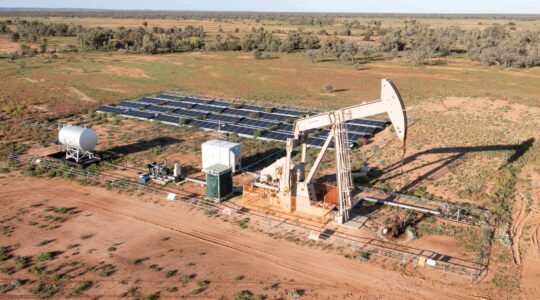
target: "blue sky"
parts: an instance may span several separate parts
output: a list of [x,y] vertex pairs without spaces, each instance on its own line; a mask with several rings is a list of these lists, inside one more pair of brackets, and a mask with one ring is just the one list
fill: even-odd
[[245,11],[277,11],[300,12],[356,12],[429,13],[517,13],[540,14],[540,0],[455,0],[451,1],[423,0],[402,1],[398,0],[361,1],[347,0],[289,0],[285,1],[273,0],[231,0],[227,1],[217,0],[119,0],[115,1],[109,0],[40,0],[0,0],[0,7],[31,7],[64,8],[118,9],[143,9],[166,10]]

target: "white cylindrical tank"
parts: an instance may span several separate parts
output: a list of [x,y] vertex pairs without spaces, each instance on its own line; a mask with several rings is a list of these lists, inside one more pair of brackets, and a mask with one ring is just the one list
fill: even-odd
[[59,132],[59,142],[63,145],[82,151],[90,151],[94,149],[97,144],[97,135],[95,131],[91,129],[77,126],[72,126],[68,125],[61,128]]

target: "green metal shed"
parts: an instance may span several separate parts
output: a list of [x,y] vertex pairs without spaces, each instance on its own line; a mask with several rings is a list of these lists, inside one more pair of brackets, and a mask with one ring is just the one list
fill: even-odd
[[206,174],[206,198],[213,201],[218,202],[222,201],[232,196],[233,192],[233,184],[232,167],[221,164],[215,164],[203,170]]

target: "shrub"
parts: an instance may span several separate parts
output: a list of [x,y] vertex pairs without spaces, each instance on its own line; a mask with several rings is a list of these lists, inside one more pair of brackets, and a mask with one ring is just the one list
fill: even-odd
[[175,276],[177,274],[177,270],[176,269],[174,270],[170,270],[165,273],[165,277],[168,278]]
[[332,93],[333,91],[333,86],[330,84],[325,84],[323,87],[323,92],[328,93]]
[[147,296],[146,296],[142,299],[146,300],[156,300],[160,299],[160,293],[158,292],[155,293]]
[[10,256],[8,249],[4,248],[5,247],[0,247],[0,261],[4,261],[9,259],[11,258],[11,254]]
[[250,220],[249,218],[246,218],[239,220],[235,223],[242,228],[247,228],[247,224]]
[[356,261],[363,262],[368,261],[370,259],[371,253],[363,251],[359,253],[354,257]]
[[41,275],[43,271],[44,268],[40,267],[37,267],[35,266],[29,269],[28,270],[29,273],[36,275]]
[[197,283],[197,287],[198,286],[202,288],[207,287],[210,283],[210,281],[206,280],[202,281],[200,281]]
[[80,238],[81,240],[85,240],[90,238],[94,235],[90,234],[83,234],[85,235],[81,235]]
[[254,49],[252,52],[253,57],[256,59],[261,59],[262,53],[259,49]]
[[98,275],[102,277],[108,277],[114,273],[115,271],[115,269],[113,265],[109,264],[105,264],[101,266],[100,266],[98,270]]
[[59,291],[59,289],[56,284],[37,283],[34,287],[29,290],[32,294],[39,295],[40,295],[45,298],[49,298],[55,294]]
[[48,244],[54,241],[55,240],[43,240],[36,244],[37,247],[40,247]]
[[235,294],[235,299],[238,300],[250,300],[253,295],[253,293],[251,291],[247,290],[243,290]]
[[44,253],[40,253],[37,257],[37,259],[40,263],[41,262],[49,260],[52,260],[53,256],[54,255],[50,252],[42,252]]
[[81,281],[76,287],[72,289],[72,294],[75,295],[79,295],[93,286],[93,281]]
[[287,293],[288,298],[292,300],[295,300],[300,299],[300,295],[301,297],[299,290],[295,289]]
[[145,261],[149,259],[150,258],[146,257],[144,258],[139,258],[134,260],[133,263],[134,265],[138,265]]
[[198,288],[192,291],[191,294],[193,295],[197,295],[205,291],[207,289],[203,287],[199,287],[201,288]]
[[22,256],[24,257],[16,257],[15,260],[16,268],[19,270],[25,268],[29,262],[29,259],[30,258]]

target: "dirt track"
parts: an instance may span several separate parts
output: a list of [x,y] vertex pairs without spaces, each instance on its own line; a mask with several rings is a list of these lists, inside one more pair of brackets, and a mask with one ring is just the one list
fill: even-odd
[[[98,278],[99,284],[87,292],[88,295],[116,297],[130,286],[117,283],[129,275],[128,283],[138,286],[143,294],[154,292],[177,282],[167,279],[161,274],[157,275],[151,270],[130,264],[132,260],[142,257],[150,257],[151,262],[167,268],[189,269],[213,283],[202,295],[207,298],[230,297],[240,290],[248,288],[255,293],[266,293],[271,299],[285,296],[285,290],[294,288],[305,289],[305,298],[428,299],[462,299],[473,298],[480,293],[463,279],[444,278],[444,286],[441,274],[431,273],[424,277],[403,275],[398,271],[386,270],[375,264],[368,263],[360,264],[335,254],[280,240],[215,219],[208,218],[201,213],[189,212],[186,204],[177,202],[145,202],[134,196],[121,195],[98,188],[86,187],[59,179],[50,180],[17,177],[12,179],[0,179],[0,202],[3,216],[15,213],[18,208],[49,199],[46,205],[73,206],[83,211],[56,230],[43,233],[23,225],[16,226],[15,233],[7,242],[11,244],[21,242],[21,247],[15,251],[17,255],[34,255],[43,250],[32,247],[47,235],[52,235],[58,240],[51,245],[52,249],[62,243],[81,242],[81,259],[90,264],[106,259],[119,268],[109,281]],[[120,242],[119,250],[109,260],[104,249],[116,242]],[[263,287],[280,282],[280,290],[271,292],[264,291]],[[91,239],[82,241],[77,237],[89,233],[94,235]],[[17,295],[24,295],[28,290],[23,287],[13,292]],[[241,281],[231,280],[238,274],[244,275],[246,279]],[[31,276],[26,272],[20,271],[11,276]],[[182,295],[182,289],[177,295],[162,292],[162,297]],[[194,261],[196,265],[185,267],[186,261]],[[174,256],[177,250],[181,252],[182,260]],[[10,279],[1,274],[2,282]],[[171,237],[168,241],[159,240],[163,237]],[[183,293],[189,295],[190,285]]]

